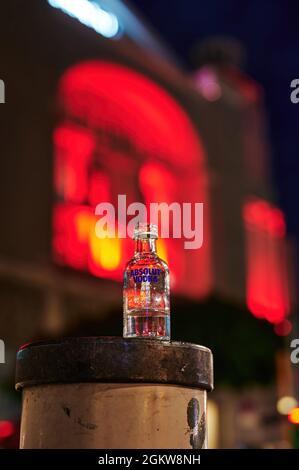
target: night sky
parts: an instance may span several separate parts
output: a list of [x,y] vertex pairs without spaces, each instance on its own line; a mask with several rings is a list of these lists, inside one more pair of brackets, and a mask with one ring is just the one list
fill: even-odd
[[191,51],[195,44],[206,37],[222,35],[237,38],[244,45],[247,56],[247,61],[244,68],[246,72],[264,86],[266,110],[268,114],[272,165],[272,178],[277,191],[277,201],[286,213],[289,232],[296,236],[299,243],[299,219],[297,207],[299,200],[299,104],[292,104],[290,100],[290,81],[299,77],[299,1],[267,0],[211,0],[207,1],[193,0],[130,0],[160,34],[167,44],[171,46],[187,68],[192,69]]

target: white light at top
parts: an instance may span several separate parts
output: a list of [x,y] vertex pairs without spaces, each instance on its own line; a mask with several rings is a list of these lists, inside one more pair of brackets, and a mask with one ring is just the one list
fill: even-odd
[[53,7],[58,8],[70,16],[74,17],[86,26],[91,28],[103,36],[109,38],[115,37],[119,31],[119,23],[117,18],[114,14],[103,9],[96,3],[85,0],[48,0],[48,3]]

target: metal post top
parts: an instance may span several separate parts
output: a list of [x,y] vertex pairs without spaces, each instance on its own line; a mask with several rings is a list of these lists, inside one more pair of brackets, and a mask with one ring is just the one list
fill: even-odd
[[78,337],[74,338],[66,338],[59,341],[41,341],[27,344],[21,347],[17,353],[16,374],[16,389],[43,384],[60,383],[100,382],[105,383],[143,383],[170,384],[188,387],[194,387],[209,391],[213,390],[213,360],[211,351],[205,347],[190,343],[180,342],[171,342],[140,339],[129,339],[117,337]]

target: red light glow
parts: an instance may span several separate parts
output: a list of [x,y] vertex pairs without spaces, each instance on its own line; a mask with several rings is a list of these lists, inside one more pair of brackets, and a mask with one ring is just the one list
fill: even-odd
[[284,239],[286,228],[283,213],[278,209],[274,207],[266,201],[254,199],[249,201],[245,204],[243,213],[245,225],[246,237],[247,284],[247,304],[250,311],[258,318],[263,318],[274,324],[281,323],[289,312],[289,303],[288,280],[285,239]]
[[[65,72],[60,82],[60,96],[63,106],[72,117],[81,120],[85,117],[89,128],[106,129],[111,132],[115,131],[129,139],[144,152],[149,152],[151,157],[156,154],[180,166],[197,165],[203,161],[203,150],[198,137],[187,115],[176,101],[162,88],[155,82],[131,69],[117,64],[100,61],[91,61],[76,65]],[[101,138],[106,139],[105,134]]]
[[82,203],[86,199],[88,192],[88,171],[90,166],[92,154],[94,147],[94,140],[92,134],[84,129],[71,125],[66,125],[56,129],[54,136],[54,142],[56,151],[55,180],[55,185],[56,193],[69,201],[76,203]]
[[284,238],[286,231],[285,221],[282,211],[274,207],[267,202],[263,200],[255,200],[247,202],[245,205],[243,213],[245,222],[247,225],[257,229],[262,232],[267,233],[271,236],[280,238],[278,237]]
[[[88,272],[99,277],[121,280],[125,262],[132,256],[133,248],[131,239],[98,239],[95,235],[95,224],[94,207],[101,202],[110,202],[116,207],[117,195],[126,194],[128,204],[137,200],[147,205],[151,202],[203,202],[207,209],[207,174],[205,168],[205,154],[197,132],[186,113],[170,94],[156,83],[140,73],[118,64],[99,61],[90,61],[76,65],[65,72],[59,84],[59,106],[62,111],[60,123],[54,134],[55,159],[54,182],[57,197],[53,217],[53,246],[54,258],[57,263]],[[161,256],[167,258],[178,291],[196,298],[202,297],[210,291],[211,275],[209,237],[209,219],[206,208],[204,214],[205,238],[203,247],[199,250],[184,250],[183,239],[169,239],[158,242]]]
[[291,333],[292,329],[292,324],[288,319],[284,319],[283,321],[274,325],[274,329],[275,333],[279,336],[287,336]]
[[0,421],[0,439],[5,439],[10,437],[14,434],[15,430],[14,424],[10,421],[4,420],[2,421]]

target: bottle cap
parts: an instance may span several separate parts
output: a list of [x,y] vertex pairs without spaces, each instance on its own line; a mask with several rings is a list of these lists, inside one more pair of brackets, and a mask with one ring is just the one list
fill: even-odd
[[153,224],[142,223],[138,223],[135,228],[134,231],[134,239],[138,239],[143,238],[141,239],[153,238],[157,239],[158,237],[158,229],[157,225]]

